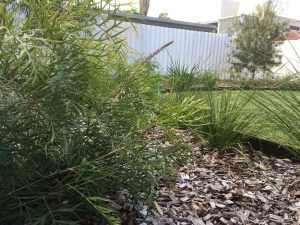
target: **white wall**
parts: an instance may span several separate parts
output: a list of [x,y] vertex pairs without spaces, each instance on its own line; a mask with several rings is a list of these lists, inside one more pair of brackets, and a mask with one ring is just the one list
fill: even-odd
[[296,74],[300,75],[300,40],[294,40],[292,41],[285,41],[281,47],[280,48],[282,52],[283,57],[282,60],[282,65],[274,69],[273,71],[277,74],[281,76]]
[[242,14],[249,14],[254,11],[257,5],[266,2],[266,0],[222,0],[221,9],[221,13],[219,18],[224,18],[228,17],[239,16]]
[[239,12],[240,2],[233,0],[222,0],[221,9],[221,14],[219,18],[218,19],[220,18],[236,16],[240,15]]

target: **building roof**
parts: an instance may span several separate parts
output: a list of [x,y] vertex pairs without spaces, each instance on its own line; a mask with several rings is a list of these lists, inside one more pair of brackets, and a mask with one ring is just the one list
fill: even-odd
[[140,15],[138,14],[134,14],[116,13],[115,16],[119,19],[125,21],[143,24],[155,26],[165,27],[172,28],[188,30],[205,32],[216,33],[218,28],[214,25],[203,24],[187,22],[169,19],[152,17]]
[[288,40],[300,40],[300,32],[298,31],[291,31],[286,35],[287,39]]
[[[247,16],[247,14],[242,14],[238,15],[224,17],[221,17],[217,19],[212,20],[205,22],[210,24],[213,23],[218,22],[222,20],[226,20],[231,19],[238,18],[242,16]],[[300,22],[300,20],[295,19],[287,17],[280,16],[276,16],[279,18],[284,20],[288,20],[292,22]]]

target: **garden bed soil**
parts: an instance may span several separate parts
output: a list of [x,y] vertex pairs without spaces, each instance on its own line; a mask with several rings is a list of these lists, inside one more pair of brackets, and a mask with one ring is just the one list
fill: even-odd
[[251,149],[258,150],[262,152],[267,155],[274,156],[274,157],[284,159],[282,158],[287,158],[291,160],[296,161],[296,160],[292,152],[292,151],[289,150],[289,148],[292,149],[292,147],[287,147],[271,141],[260,138],[254,137],[252,137],[248,139],[246,144],[245,145],[249,147]]
[[300,91],[299,86],[297,83],[289,82],[288,85],[283,86],[271,80],[268,81],[264,80],[255,80],[253,81],[249,80],[247,84],[243,84],[238,80],[218,80],[216,87],[217,90],[256,90],[261,91],[270,90],[274,90],[281,91],[279,90],[296,91]]

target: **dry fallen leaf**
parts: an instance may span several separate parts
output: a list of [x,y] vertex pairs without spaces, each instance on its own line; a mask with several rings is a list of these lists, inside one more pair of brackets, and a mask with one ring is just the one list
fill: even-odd
[[201,207],[194,203],[191,204],[191,209],[197,212],[201,212],[203,210],[203,206],[201,206]]
[[263,164],[254,162],[254,164],[262,170],[266,171],[267,170],[268,170]]
[[204,219],[202,220],[206,221],[212,218],[212,214],[208,214],[202,218]]
[[158,213],[162,216],[164,215],[164,214],[161,208],[155,200],[154,202],[155,208],[156,208]]
[[200,218],[193,218],[191,219],[190,219],[193,224],[194,225],[205,225],[204,221]]
[[190,198],[188,197],[183,197],[179,199],[181,200],[179,201],[186,202],[190,200]]

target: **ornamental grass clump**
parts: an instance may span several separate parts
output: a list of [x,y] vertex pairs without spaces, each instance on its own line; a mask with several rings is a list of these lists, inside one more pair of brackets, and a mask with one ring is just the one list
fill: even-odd
[[205,99],[207,106],[207,108],[202,115],[202,124],[197,131],[208,143],[212,147],[216,148],[222,152],[230,150],[234,150],[241,151],[240,145],[246,142],[248,137],[257,136],[260,130],[262,123],[259,117],[251,111],[250,102],[252,95],[247,96],[240,92],[223,91],[219,92],[211,91],[199,93],[199,97]]
[[180,63],[180,61],[174,62],[172,61],[171,65],[168,67],[167,76],[169,80],[170,91],[173,92],[181,92],[190,91],[193,87],[198,82],[199,76],[199,66],[196,64],[192,65],[191,67],[187,65]]
[[91,218],[96,218],[107,224],[119,224],[116,213],[110,206],[115,192],[124,189],[128,190],[133,199],[151,199],[156,181],[154,174],[162,174],[169,171],[176,155],[171,151],[164,151],[158,146],[150,148],[144,137],[147,130],[155,124],[155,114],[157,98],[157,83],[160,78],[157,74],[145,71],[143,64],[131,66],[124,59],[123,50],[127,47],[121,36],[120,22],[114,20],[113,14],[118,10],[111,0],[106,0],[94,4],[90,0],[72,1],[51,1],[21,0],[0,3],[0,153],[0,224],[87,224]]
[[199,78],[200,89],[207,90],[207,91],[211,90],[215,90],[217,86],[218,79],[218,75],[217,75],[216,71],[210,70],[205,70],[201,71]]
[[207,108],[205,101],[201,99],[198,99],[193,96],[190,97],[186,96],[186,97],[174,95],[170,95],[165,98],[163,102],[164,108],[161,113],[160,121],[164,126],[177,128],[180,129],[186,129],[191,130],[200,128],[203,124],[203,119],[202,117],[204,112]]

